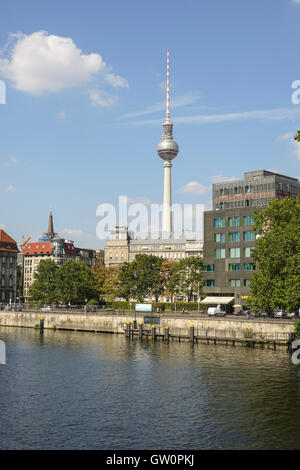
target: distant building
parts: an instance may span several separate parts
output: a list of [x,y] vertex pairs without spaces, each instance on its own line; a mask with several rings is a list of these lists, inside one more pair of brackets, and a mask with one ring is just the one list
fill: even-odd
[[166,240],[165,238],[155,239],[150,238],[144,239],[134,238],[133,234],[129,232],[128,227],[116,227],[111,233],[110,239],[106,242],[105,251],[105,266],[111,267],[115,267],[134,260],[137,254],[144,254],[156,256],[165,259],[173,261],[179,261],[182,259],[193,256],[203,256],[203,242],[199,240],[189,240],[183,237],[181,238],[175,238],[172,236]]
[[19,252],[16,241],[9,236],[4,230],[0,229],[0,303],[12,303],[16,302],[16,287],[17,265],[17,256]]
[[37,270],[39,264],[41,260],[50,259],[54,261],[59,267],[68,260],[82,260],[87,266],[91,267],[95,264],[96,254],[96,250],[75,247],[73,241],[59,237],[54,231],[52,210],[50,211],[48,227],[48,231],[43,234],[39,239],[38,242],[29,242],[23,249],[23,294],[26,301],[29,297],[29,289],[34,280],[34,274]]
[[213,184],[213,210],[204,213],[204,253],[203,257],[204,271],[204,291],[208,297],[215,297],[213,304],[230,302],[242,305],[247,304],[250,280],[256,267],[251,255],[251,251],[255,246],[256,238],[253,231],[254,219],[254,211],[265,209],[269,201],[276,198],[293,197],[300,195],[300,181],[294,178],[263,170],[244,173],[244,179]]

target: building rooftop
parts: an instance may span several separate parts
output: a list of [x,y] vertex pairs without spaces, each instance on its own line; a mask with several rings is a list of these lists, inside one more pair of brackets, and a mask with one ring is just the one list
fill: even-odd
[[0,250],[3,251],[19,252],[16,241],[9,236],[3,229],[0,229]]

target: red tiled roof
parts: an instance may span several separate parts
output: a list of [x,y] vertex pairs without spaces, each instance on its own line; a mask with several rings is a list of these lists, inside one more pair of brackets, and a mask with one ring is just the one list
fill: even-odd
[[10,251],[17,252],[19,251],[17,245],[16,241],[9,236],[3,229],[0,229],[0,250],[5,251]]
[[35,255],[52,254],[52,251],[51,242],[34,242],[32,243],[28,243],[24,249],[23,251],[23,255]]

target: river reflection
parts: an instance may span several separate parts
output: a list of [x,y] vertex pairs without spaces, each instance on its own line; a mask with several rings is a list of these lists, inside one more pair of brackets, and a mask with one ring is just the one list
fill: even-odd
[[0,417],[0,449],[236,449],[299,449],[300,395],[300,366],[294,366],[284,348],[276,351],[227,346],[170,342],[129,340],[122,335],[114,335],[53,331],[46,330],[42,337],[37,330],[0,327],[0,339],[5,341],[7,349],[7,365],[0,365]]

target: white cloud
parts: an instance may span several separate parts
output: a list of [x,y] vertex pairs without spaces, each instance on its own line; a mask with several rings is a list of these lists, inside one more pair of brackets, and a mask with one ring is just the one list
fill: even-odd
[[57,118],[60,120],[65,120],[67,116],[66,115],[65,111],[63,110],[59,111],[57,114]]
[[11,184],[2,190],[5,192],[11,193],[16,191],[16,187]]
[[[300,119],[300,109],[296,107],[291,108],[282,108],[267,110],[262,110],[250,111],[235,113],[228,113],[209,115],[190,115],[178,117],[175,117],[171,120],[175,123],[194,124],[216,123],[236,121],[256,120],[269,121],[278,121],[296,119]],[[156,125],[161,123],[161,119],[153,119],[149,120],[134,121],[130,124],[137,125]]]
[[217,175],[212,176],[212,182],[215,183],[223,182],[232,181],[238,180],[239,179],[234,176],[225,176],[221,174]]
[[289,140],[293,138],[293,134],[290,132],[288,132],[279,136],[275,139],[276,142],[280,142]]
[[205,186],[202,184],[196,181],[191,181],[184,186],[178,190],[178,193],[183,194],[187,194],[200,195],[204,193],[211,188],[209,186]]
[[13,156],[10,156],[6,162],[6,165],[9,166],[14,166],[18,164],[18,160]]
[[[130,112],[123,115],[118,119],[129,119],[141,116],[152,114],[152,113],[164,111],[166,107],[166,101],[162,101],[150,106],[149,106],[142,110]],[[199,92],[192,92],[194,93],[189,93],[172,98],[172,102],[171,107],[172,109],[193,104],[197,102],[201,96]]]
[[111,73],[111,68],[106,65],[99,53],[84,54],[76,45],[71,38],[48,34],[46,31],[37,31],[30,35],[22,34],[10,34],[8,44],[1,51],[1,55],[5,54],[6,58],[0,58],[0,75],[9,80],[16,89],[38,96],[48,92],[56,92],[71,87],[85,85],[99,75],[114,87],[128,86],[127,81],[118,75]]
[[105,81],[115,88],[119,88],[124,87],[128,88],[129,86],[128,81],[122,77],[112,73],[108,73],[105,77]]
[[86,233],[80,229],[65,228],[60,232],[68,238],[74,239],[76,246],[76,241],[93,242],[98,239],[96,237],[88,233]]
[[300,0],[291,0],[291,3],[296,4],[300,4]]
[[277,142],[282,142],[286,141],[289,142],[292,147],[292,154],[297,157],[298,160],[300,160],[300,142],[294,140],[294,135],[292,132],[288,132],[284,134],[279,136],[274,140]]
[[128,197],[127,200],[128,204],[137,204],[135,203],[147,205],[156,204],[152,200],[145,197],[133,197],[135,198]]
[[114,106],[117,102],[118,101],[118,97],[119,96],[110,94],[98,88],[93,89],[89,90],[89,98],[93,106],[97,106],[108,107]]

